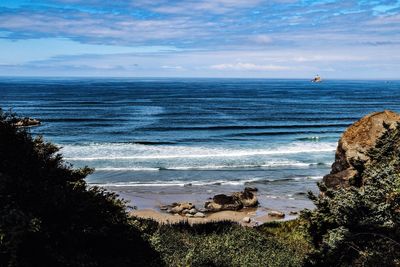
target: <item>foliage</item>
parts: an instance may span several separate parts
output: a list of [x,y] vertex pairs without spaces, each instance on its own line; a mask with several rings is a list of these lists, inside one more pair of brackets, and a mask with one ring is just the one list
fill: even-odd
[[116,195],[96,187],[88,187],[83,179],[93,171],[89,168],[75,169],[63,162],[56,146],[45,142],[40,137],[33,139],[29,133],[23,128],[16,128],[13,123],[16,119],[15,115],[3,113],[0,109],[0,266],[144,266],[157,265],[159,257],[131,223],[127,213],[125,203],[118,199]]
[[308,227],[315,249],[308,259],[308,265],[325,266],[400,266],[400,129],[400,124],[393,128],[385,125],[386,131],[377,141],[376,146],[368,152],[369,162],[358,161],[356,165],[358,173],[352,180],[350,188],[335,190],[327,189],[323,184],[319,185],[323,194],[317,196],[309,194],[317,208],[313,211],[306,211],[301,215],[308,223]]
[[263,225],[257,228],[244,227],[232,222],[213,222],[202,224],[197,224],[191,225],[187,223],[183,223],[172,225],[161,225],[155,227],[154,222],[137,219],[136,223],[145,233],[156,250],[160,253],[162,258],[167,266],[301,266],[303,260],[305,256],[309,251],[310,245],[301,232],[299,221],[272,223]]

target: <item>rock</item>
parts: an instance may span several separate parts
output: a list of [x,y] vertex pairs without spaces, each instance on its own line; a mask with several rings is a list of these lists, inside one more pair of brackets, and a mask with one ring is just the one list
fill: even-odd
[[189,217],[193,217],[195,216],[189,213],[188,213],[184,216]]
[[205,216],[205,214],[201,212],[198,212],[194,214],[193,217],[198,218],[204,218]]
[[185,209],[180,213],[185,214],[189,213],[189,210],[187,209]]
[[165,211],[169,209],[169,206],[163,205],[161,207],[160,205],[160,210]]
[[172,208],[171,207],[171,212],[173,213],[177,213],[175,214],[180,213],[183,211],[183,210],[184,209],[179,206],[177,206]]
[[207,209],[203,208],[199,208],[198,211],[202,213],[203,213],[207,212]]
[[272,217],[284,218],[285,216],[285,214],[281,212],[277,211],[271,211],[267,214]]
[[290,210],[289,215],[298,215],[298,212],[296,211],[291,211]]
[[182,213],[182,211],[186,209],[189,210],[195,207],[194,206],[192,203],[188,202],[184,202],[182,203],[173,203],[176,204],[175,206],[171,208],[171,212],[174,213]]
[[250,223],[251,222],[251,218],[249,217],[244,217],[242,220],[242,222],[246,223]]
[[192,214],[192,215],[198,212],[197,211],[195,208],[193,208],[189,210],[188,213]]
[[42,123],[38,120],[26,117],[24,118],[19,119],[13,124],[17,127],[23,127],[38,126]]
[[384,111],[370,114],[364,117],[350,126],[346,130],[342,135],[339,141],[335,156],[335,161],[332,166],[330,174],[324,176],[323,181],[327,187],[336,189],[342,187],[348,187],[350,184],[349,179],[353,177],[358,173],[354,165],[354,160],[359,159],[368,162],[369,159],[366,153],[370,148],[374,147],[377,140],[385,130],[383,124],[386,124],[393,128],[400,120],[400,114],[386,110]]
[[258,189],[254,188],[246,187],[243,192],[236,192],[229,196],[224,194],[215,195],[212,200],[205,203],[205,207],[208,211],[212,211],[214,212],[224,210],[239,210],[245,207],[254,207],[258,205],[258,200],[255,191]]
[[212,211],[231,210],[238,210],[240,209],[244,206],[236,196],[228,196],[223,194],[219,194],[214,196],[212,201],[207,201],[205,205],[205,207],[208,211]]
[[257,192],[258,190],[258,188],[254,187],[245,187],[244,191],[246,191]]
[[256,194],[253,192],[255,192],[254,188],[252,188],[246,187],[244,191],[245,192],[241,192],[238,194],[237,195],[244,207],[256,207],[258,204],[258,200]]

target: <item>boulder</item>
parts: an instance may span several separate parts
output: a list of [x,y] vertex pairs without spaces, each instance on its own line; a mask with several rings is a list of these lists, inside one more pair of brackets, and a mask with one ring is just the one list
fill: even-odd
[[171,208],[171,212],[174,213],[182,213],[184,209],[185,210],[190,210],[195,207],[194,206],[192,203],[188,202],[185,202],[181,203],[172,203],[176,205],[175,206]]
[[249,217],[244,217],[242,220],[242,222],[246,223],[250,223],[251,222],[251,218]]
[[255,188],[249,188],[247,186],[243,192],[236,192],[229,196],[224,194],[215,195],[212,200],[205,203],[205,208],[209,211],[213,211],[213,212],[225,210],[239,210],[245,207],[254,207],[258,205],[258,201],[257,197],[255,193],[258,190]]
[[13,124],[17,127],[25,127],[38,126],[42,123],[39,120],[26,117],[24,118],[19,119]]
[[384,124],[386,124],[390,127],[394,127],[400,120],[400,114],[386,110],[384,111],[370,114],[364,117],[350,126],[346,130],[342,135],[339,141],[335,156],[335,161],[332,166],[330,174],[324,176],[323,181],[327,187],[336,189],[342,187],[348,187],[350,184],[349,179],[353,177],[357,174],[357,170],[354,164],[357,159],[368,162],[369,159],[366,153],[369,149],[375,146],[377,140],[382,134],[385,131]]
[[198,212],[194,214],[193,217],[196,218],[204,218],[205,216],[205,214],[201,212]]
[[257,192],[258,190],[258,188],[254,187],[245,187],[244,191],[248,191]]
[[189,213],[189,210],[187,209],[185,209],[180,213],[185,214]]
[[257,197],[255,193],[257,190],[257,189],[246,187],[244,191],[243,192],[235,193],[245,208],[246,207],[255,207],[258,205],[258,201]]
[[236,196],[228,196],[223,194],[219,194],[219,195],[214,196],[212,201],[207,201],[205,205],[205,208],[209,211],[213,211],[213,212],[225,210],[241,210],[239,209],[243,208],[243,204],[240,201]]
[[167,211],[169,208],[169,206],[165,205],[161,205],[160,208],[160,210],[165,211]]
[[187,212],[191,214],[193,215],[197,213],[197,210],[194,208],[191,209]]

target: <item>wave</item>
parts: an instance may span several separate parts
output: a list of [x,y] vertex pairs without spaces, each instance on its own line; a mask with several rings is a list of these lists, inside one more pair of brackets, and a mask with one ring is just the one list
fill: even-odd
[[132,167],[101,167],[99,168],[95,168],[95,171],[130,171],[159,171],[160,169],[161,168],[156,168],[136,167],[138,168]]
[[239,180],[209,180],[203,181],[199,180],[189,181],[177,180],[167,181],[157,180],[149,182],[141,181],[119,182],[97,183],[88,183],[93,186],[112,187],[180,187],[203,186],[240,186],[262,184],[281,183],[285,183],[296,182],[306,180],[318,180],[322,179],[322,176],[307,176],[305,177],[298,177],[278,179],[254,178],[245,179]]
[[[46,118],[42,120],[45,122],[110,122],[115,123],[115,118]],[[121,120],[122,119],[118,119],[119,123]]]
[[328,163],[311,163],[284,161],[278,161],[276,162],[272,162],[265,164],[251,164],[229,165],[213,165],[191,166],[180,166],[158,167],[105,167],[95,168],[96,171],[158,171],[167,171],[171,170],[175,171],[198,170],[207,170],[211,171],[216,170],[226,170],[249,169],[257,169],[276,168],[280,167],[295,168],[305,168],[317,166],[324,166]]
[[334,124],[305,124],[283,125],[237,125],[215,126],[209,126],[183,127],[185,126],[179,127],[149,127],[141,128],[141,130],[152,131],[183,131],[192,130],[199,131],[222,130],[236,130],[259,129],[293,129],[316,128],[342,128],[350,126],[348,123],[336,123]]
[[295,182],[311,180],[320,180],[324,177],[322,176],[301,176],[299,177],[294,177],[278,179],[264,179],[250,182],[246,182],[245,185],[249,185],[258,183],[259,184],[263,184],[280,183]]
[[319,131],[310,130],[308,131],[284,131],[264,132],[250,132],[246,133],[230,134],[224,136],[229,137],[239,137],[258,136],[266,136],[285,135],[304,134],[328,134],[326,133],[333,134],[339,134],[343,132],[342,130],[338,130],[326,131],[323,130]]
[[126,182],[104,183],[90,183],[90,185],[93,185],[105,187],[158,187],[177,186],[181,187],[198,186],[217,186],[224,185],[239,186],[244,185],[248,183],[257,181],[259,179],[255,178],[256,179],[234,180],[224,180],[202,181],[184,181],[180,180],[168,181],[162,181],[158,180],[149,182],[142,182],[138,181]]
[[134,144],[126,143],[108,143],[81,145],[64,145],[61,151],[64,155],[66,161],[91,161],[106,160],[110,161],[121,160],[138,160],[177,159],[181,158],[185,159],[218,158],[235,158],[257,156],[268,156],[307,153],[332,152],[336,150],[336,143],[320,142],[316,143],[304,142],[298,142],[266,149],[252,148],[223,148],[180,146],[167,145],[163,146]]
[[323,136],[310,136],[308,137],[301,137],[296,139],[296,140],[303,141],[313,141],[317,142],[321,140],[322,139],[327,139],[331,137]]
[[132,142],[128,142],[130,143],[144,145],[172,145],[177,143],[173,142],[159,141],[158,141],[136,141]]

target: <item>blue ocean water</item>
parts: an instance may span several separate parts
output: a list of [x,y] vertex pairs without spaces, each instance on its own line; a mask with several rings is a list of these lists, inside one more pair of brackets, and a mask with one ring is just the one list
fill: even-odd
[[3,78],[0,82],[0,108],[11,109],[21,115],[36,118],[42,121],[42,126],[29,129],[35,135],[39,134],[62,147],[62,152],[67,161],[78,167],[87,165],[96,169],[95,173],[86,179],[91,184],[97,184],[129,194],[163,194],[184,192],[194,194],[234,191],[247,185],[258,187],[267,198],[305,199],[304,192],[316,189],[316,182],[329,172],[338,139],[345,128],[366,114],[385,109],[400,111],[400,82],[368,81],[327,81],[317,84],[304,80],[220,79],[29,79]]

